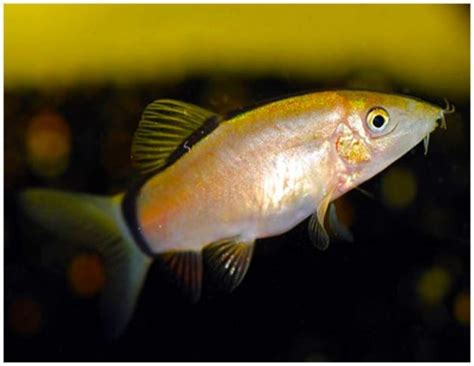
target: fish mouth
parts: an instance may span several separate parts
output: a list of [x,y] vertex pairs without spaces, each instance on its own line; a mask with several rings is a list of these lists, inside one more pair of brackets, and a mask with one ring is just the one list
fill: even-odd
[[455,112],[455,108],[454,104],[451,104],[446,98],[444,99],[446,106],[446,107],[440,111],[440,115],[437,121],[438,121],[441,128],[446,129],[447,129],[446,121],[445,116],[447,114],[451,114]]

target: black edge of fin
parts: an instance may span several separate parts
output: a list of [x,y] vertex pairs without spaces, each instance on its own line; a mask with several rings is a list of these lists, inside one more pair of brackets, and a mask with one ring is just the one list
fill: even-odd
[[214,279],[218,286],[228,291],[232,291],[241,283],[247,272],[251,261],[254,246],[254,242],[246,242],[235,240],[229,240],[213,243],[204,248],[204,254],[205,262],[210,271],[210,274]]
[[136,244],[140,249],[143,253],[149,256],[154,257],[155,255],[150,249],[145,239],[139,229],[140,227],[138,222],[137,211],[136,205],[137,201],[136,199],[139,192],[144,183],[150,178],[150,174],[142,177],[136,182],[130,188],[125,194],[121,204],[121,208],[122,214],[124,218],[128,228]]
[[175,252],[168,252],[159,254],[152,252],[139,229],[136,206],[136,197],[141,187],[151,175],[157,173],[153,173],[142,177],[125,195],[122,204],[122,211],[130,231],[137,245],[143,253],[155,259],[159,265],[158,268],[168,276],[177,287],[184,297],[192,303],[198,302],[201,295],[203,271],[202,256],[200,252],[189,251]]

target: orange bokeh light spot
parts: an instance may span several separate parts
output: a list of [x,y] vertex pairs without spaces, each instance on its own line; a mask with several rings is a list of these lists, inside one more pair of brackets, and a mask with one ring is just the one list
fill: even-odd
[[29,297],[23,297],[17,299],[11,303],[9,310],[9,323],[12,330],[19,335],[27,336],[32,335],[38,332],[42,323],[42,315],[40,307],[38,303]]
[[71,136],[69,127],[66,121],[60,115],[50,112],[43,112],[32,118],[28,126],[26,137],[26,146],[29,165],[38,175],[45,176],[56,176],[63,173],[68,163],[71,146]]
[[101,291],[105,283],[105,273],[102,261],[98,255],[94,254],[82,254],[75,257],[70,264],[68,274],[70,284],[74,292],[78,295],[84,297],[91,297]]
[[470,297],[468,293],[462,292],[455,297],[453,310],[456,320],[463,325],[469,325],[470,321]]

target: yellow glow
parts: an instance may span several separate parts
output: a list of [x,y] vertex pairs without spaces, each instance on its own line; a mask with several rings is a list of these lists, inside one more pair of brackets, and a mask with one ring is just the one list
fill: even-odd
[[422,87],[442,96],[456,97],[467,96],[469,89],[469,12],[468,6],[444,5],[177,5],[73,5],[5,4],[5,81],[7,88],[25,84],[34,84],[42,86],[75,82],[112,80],[121,81],[176,79],[192,72],[217,72],[274,73],[289,77],[298,76],[332,81],[358,70],[384,71],[392,75],[399,85],[416,88]]
[[420,299],[422,303],[429,305],[433,305],[438,303],[442,300],[449,290],[451,285],[452,279],[449,273],[444,269],[440,267],[434,267],[422,274],[419,280],[417,285],[418,293]]
[[417,189],[416,180],[412,172],[406,168],[393,167],[383,176],[382,185],[382,194],[384,202],[387,206],[397,209],[403,209],[412,203],[416,196]]

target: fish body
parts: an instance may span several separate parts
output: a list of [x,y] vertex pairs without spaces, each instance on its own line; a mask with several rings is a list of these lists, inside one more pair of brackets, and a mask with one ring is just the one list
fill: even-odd
[[98,252],[103,260],[107,280],[102,293],[102,311],[109,336],[117,336],[123,331],[131,315],[149,266],[154,258],[174,276],[176,283],[191,300],[196,301],[200,297],[204,266],[228,291],[236,288],[243,279],[251,261],[255,240],[280,234],[289,230],[309,216],[309,234],[311,242],[320,249],[326,249],[330,240],[323,223],[328,210],[329,224],[350,241],[350,232],[340,225],[331,202],[385,168],[423,140],[427,146],[428,137],[440,120],[444,126],[444,114],[452,111],[410,97],[363,91],[330,91],[307,94],[276,101],[226,118],[196,106],[171,100],[157,100],[145,109],[132,143],[132,161],[143,176],[139,183],[124,193],[111,198],[38,189],[28,190],[21,195],[21,204],[28,218],[50,230],[62,245],[45,245],[45,250],[56,253],[60,261],[66,262],[77,249],[85,246]]
[[[177,162],[144,184],[137,197],[137,216],[143,233],[154,252],[179,248],[199,249],[219,239],[239,236],[247,240],[276,235],[288,230],[311,214],[317,202],[321,201],[328,186],[334,183],[333,165],[335,157],[328,139],[330,127],[337,115],[329,106],[323,107],[317,98],[311,103],[297,99],[258,109],[221,123],[213,132],[197,144]],[[316,135],[310,124],[319,124],[320,128]]]
[[[226,238],[238,237],[246,241],[280,234],[287,231],[312,214],[330,193],[332,201],[384,168],[419,142],[435,128],[441,109],[412,99],[366,92],[321,92],[278,101],[222,122],[212,133],[200,141],[174,164],[147,181],[138,193],[136,206],[140,230],[153,253],[179,249],[199,250],[210,243]],[[373,106],[384,105],[395,118],[400,118],[397,135],[378,145],[364,126],[366,114]],[[388,147],[394,152],[393,157],[383,153]],[[420,127],[408,125],[413,120],[418,121]],[[410,135],[418,128],[417,134]]]

